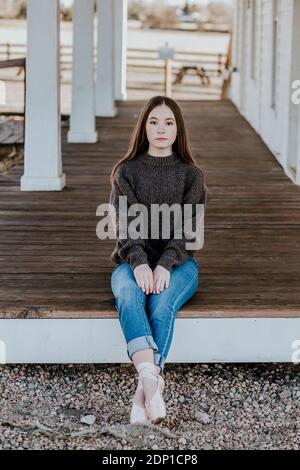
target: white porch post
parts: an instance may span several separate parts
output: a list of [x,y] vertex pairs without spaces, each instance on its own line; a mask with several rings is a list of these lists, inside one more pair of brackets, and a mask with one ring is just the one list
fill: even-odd
[[27,0],[27,49],[26,74],[26,110],[25,133],[25,151],[24,174],[21,178],[21,191],[44,191],[61,190],[65,184],[65,175],[62,171],[61,146],[60,99],[59,72],[59,0]]
[[74,0],[73,11],[73,57],[72,80],[72,109],[70,119],[70,129],[68,133],[68,142],[77,143],[93,143],[97,142],[97,134],[95,125],[94,84],[94,70],[93,53],[94,49],[93,32],[94,0]]
[[245,52],[247,47],[250,47],[247,43],[246,36],[246,32],[247,4],[248,6],[247,0],[241,0],[240,8],[241,8],[241,36],[240,38],[241,42],[240,46],[241,50],[240,63],[240,84],[239,95],[240,111],[243,116],[245,109],[245,99],[246,77],[246,56]]
[[108,117],[112,117],[116,116],[117,112],[114,101],[114,26],[113,14],[114,12],[114,2],[111,0],[97,0],[98,35],[97,54],[97,67],[96,90],[96,101],[95,99],[96,116]]
[[115,63],[114,67],[115,73],[115,100],[126,100],[127,95],[126,88],[126,79],[127,57],[127,20],[128,0],[114,0],[114,32],[115,36],[114,49]]

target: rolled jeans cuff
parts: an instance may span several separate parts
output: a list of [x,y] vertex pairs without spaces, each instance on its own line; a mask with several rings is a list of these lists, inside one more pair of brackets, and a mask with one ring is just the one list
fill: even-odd
[[164,366],[166,359],[165,357],[158,353],[154,353],[154,364],[160,366],[162,372],[163,372]]
[[132,355],[136,352],[142,350],[152,348],[155,352],[159,349],[154,341],[153,337],[149,335],[144,335],[146,336],[142,336],[135,338],[127,343],[127,353],[130,360],[132,360]]

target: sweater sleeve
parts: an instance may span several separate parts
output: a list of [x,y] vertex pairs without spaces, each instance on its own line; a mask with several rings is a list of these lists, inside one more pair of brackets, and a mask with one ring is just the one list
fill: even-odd
[[[207,203],[207,195],[204,176],[200,168],[193,168],[188,177],[183,202],[181,223],[177,229],[181,234],[182,238],[177,237],[175,239],[173,230],[172,233],[173,237],[167,243],[157,264],[163,266],[171,272],[174,266],[179,265],[195,253],[196,250],[200,250],[203,246],[204,240],[204,215]],[[184,219],[184,204],[190,204],[192,209],[190,215],[187,219]],[[192,237],[186,237],[186,230],[183,228],[189,228],[189,222],[191,225],[193,233],[197,233]],[[196,248],[189,249],[186,244],[193,243],[193,245],[196,241]],[[198,224],[200,219],[200,226],[197,227],[197,209],[196,205],[200,205],[198,208]]]
[[[130,238],[128,230],[129,225],[134,216],[128,216],[128,211],[131,205],[138,203],[134,191],[132,177],[128,168],[121,164],[116,171],[111,191],[109,202],[111,206],[115,209],[115,214],[113,214],[113,219],[116,223],[115,227],[115,233],[121,246],[118,252],[121,259],[129,264],[134,269],[141,264],[148,264],[147,255],[145,249],[145,242],[142,238],[134,239]],[[121,226],[119,218],[119,196],[127,196],[127,206],[126,204],[127,216],[126,218],[127,224],[126,238],[119,238]]]

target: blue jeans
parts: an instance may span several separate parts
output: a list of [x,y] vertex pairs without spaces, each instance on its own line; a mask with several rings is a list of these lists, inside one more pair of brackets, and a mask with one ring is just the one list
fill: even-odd
[[115,307],[118,312],[120,323],[126,340],[128,357],[132,361],[132,355],[137,351],[150,348],[154,349],[154,363],[163,369],[165,361],[171,345],[176,315],[181,306],[193,296],[198,287],[198,279],[199,267],[197,262],[192,255],[185,261],[171,270],[169,287],[158,294],[145,294],[136,282],[131,266],[127,263],[120,263],[112,269],[111,286],[115,299]]

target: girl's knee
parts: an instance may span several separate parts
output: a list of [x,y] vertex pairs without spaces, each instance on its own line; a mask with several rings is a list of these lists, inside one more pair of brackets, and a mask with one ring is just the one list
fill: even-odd
[[131,303],[137,300],[143,299],[144,294],[137,284],[135,282],[129,281],[126,285],[122,285],[119,289],[118,291],[117,298],[121,303],[127,303],[125,302]]

